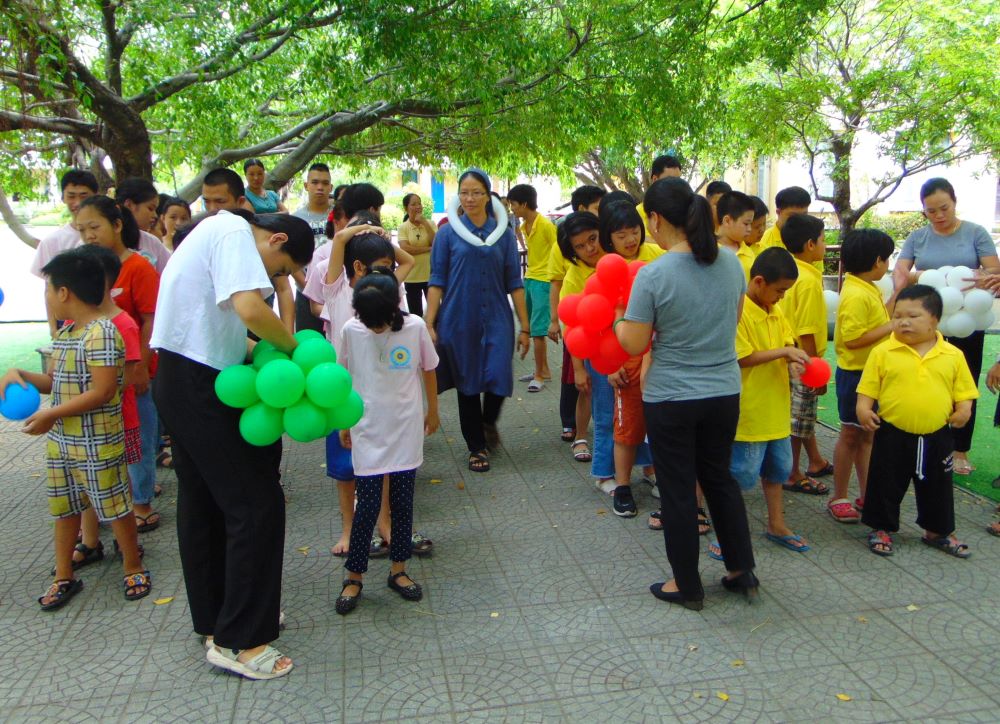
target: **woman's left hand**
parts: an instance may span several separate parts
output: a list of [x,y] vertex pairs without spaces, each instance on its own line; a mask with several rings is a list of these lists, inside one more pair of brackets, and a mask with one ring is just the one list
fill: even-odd
[[530,338],[529,334],[526,330],[522,330],[518,335],[516,345],[516,350],[521,360],[525,359],[530,348]]

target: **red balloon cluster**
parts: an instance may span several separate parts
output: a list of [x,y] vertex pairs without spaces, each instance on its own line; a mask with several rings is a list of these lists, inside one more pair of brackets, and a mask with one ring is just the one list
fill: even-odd
[[641,261],[628,262],[618,254],[607,254],[597,262],[595,274],[588,279],[582,294],[569,294],[560,301],[558,309],[559,320],[567,327],[564,336],[565,343],[571,355],[580,359],[589,359],[595,370],[605,375],[617,372],[629,357],[618,341],[612,328],[615,315],[615,307],[619,304],[627,304],[636,274],[645,263]]
[[822,387],[828,383],[831,376],[831,369],[829,364],[825,359],[817,357],[812,357],[800,376],[801,383],[809,387],[816,388]]

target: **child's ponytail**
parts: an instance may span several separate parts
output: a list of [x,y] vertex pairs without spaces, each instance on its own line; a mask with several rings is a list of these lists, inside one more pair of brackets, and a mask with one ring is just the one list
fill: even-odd
[[140,239],[140,231],[137,223],[131,211],[123,205],[119,203],[118,207],[121,213],[122,227],[122,240],[125,247],[134,250],[139,249]]
[[353,305],[358,318],[368,329],[378,329],[387,326],[393,331],[399,331],[403,328],[405,313],[399,308],[400,300],[399,286],[394,274],[386,267],[376,266],[355,284],[353,296]]

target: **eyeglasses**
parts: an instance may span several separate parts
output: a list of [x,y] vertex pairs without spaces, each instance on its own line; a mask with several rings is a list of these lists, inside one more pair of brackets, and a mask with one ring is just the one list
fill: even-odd
[[461,191],[458,195],[462,198],[478,199],[488,195],[482,192],[474,191]]

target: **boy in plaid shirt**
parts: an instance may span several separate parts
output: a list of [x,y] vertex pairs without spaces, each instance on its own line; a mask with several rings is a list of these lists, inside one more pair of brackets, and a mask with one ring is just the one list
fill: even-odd
[[73,576],[72,555],[83,511],[93,505],[100,520],[110,523],[123,554],[125,599],[134,600],[147,596],[151,590],[150,573],[142,568],[126,463],[121,399],[124,365],[124,345],[113,323],[102,316],[99,308],[106,293],[105,273],[100,261],[76,249],[58,255],[42,269],[47,279],[46,300],[59,319],[73,319],[55,336],[49,373],[37,374],[11,368],[0,380],[0,396],[10,383],[26,386],[25,382],[35,385],[41,393],[52,393],[52,407],[38,411],[25,421],[24,432],[34,435],[47,434],[47,487],[50,512],[56,520],[54,529],[56,559],[55,580],[38,602],[44,611],[61,607],[84,586]]

